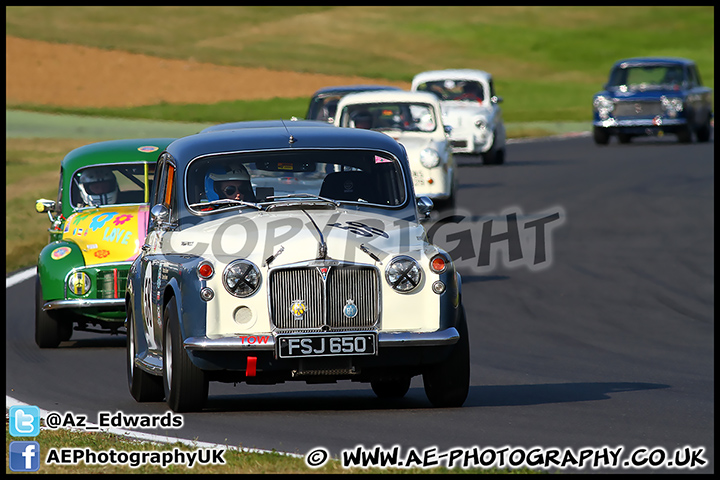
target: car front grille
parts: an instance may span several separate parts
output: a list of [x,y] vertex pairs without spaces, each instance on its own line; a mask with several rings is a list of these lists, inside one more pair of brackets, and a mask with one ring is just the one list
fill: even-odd
[[635,101],[637,102],[628,101],[615,103],[614,112],[613,112],[616,117],[642,117],[662,115],[664,113],[664,109],[659,101]]
[[377,324],[379,317],[379,283],[377,270],[371,267],[334,265],[327,267],[309,266],[274,270],[269,276],[270,316],[277,331],[333,331],[373,329]]
[[97,298],[123,298],[125,294],[129,267],[125,268],[114,268],[106,270],[101,270],[97,272],[96,283]]

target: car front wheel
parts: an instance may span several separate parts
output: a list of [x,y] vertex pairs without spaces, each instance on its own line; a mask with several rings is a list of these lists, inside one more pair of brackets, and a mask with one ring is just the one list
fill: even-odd
[[411,381],[410,376],[397,379],[387,380],[375,380],[371,381],[371,385],[373,392],[380,398],[403,398],[409,389]]
[[593,138],[596,144],[601,145],[607,145],[610,139],[610,135],[605,128],[594,126],[593,131]]
[[464,307],[461,306],[461,315],[457,327],[460,337],[449,357],[442,362],[430,368],[423,373],[423,381],[426,394],[431,403],[436,407],[460,407],[466,400],[469,390],[470,368],[470,352],[467,326]]
[[164,397],[164,391],[162,377],[150,374],[139,368],[135,363],[135,358],[137,350],[136,329],[135,321],[132,307],[128,307],[127,330],[127,344],[126,353],[128,385],[132,396],[138,402],[155,402],[162,401]]
[[208,392],[208,382],[203,371],[196,367],[190,360],[183,347],[183,342],[180,328],[178,311],[174,298],[171,298],[164,311],[163,380],[166,401],[171,409],[176,412],[189,412],[201,410],[207,400]]
[[42,288],[39,275],[36,276],[35,295],[35,341],[39,348],[57,348],[62,341],[70,340],[72,332],[72,323],[58,318],[47,311],[43,310],[44,298],[43,300]]

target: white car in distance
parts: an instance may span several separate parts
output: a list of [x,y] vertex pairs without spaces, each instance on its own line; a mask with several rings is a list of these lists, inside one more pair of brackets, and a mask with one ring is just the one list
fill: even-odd
[[468,69],[449,69],[418,73],[413,79],[411,89],[415,91],[433,92],[441,101],[444,123],[451,127],[450,138],[453,151],[459,153],[481,155],[484,164],[502,164],[505,160],[506,133],[500,105],[502,98],[497,96],[494,88],[492,75],[484,71]]
[[394,91],[376,91],[350,94],[342,98],[338,104],[334,126],[369,129],[382,132],[393,138],[406,149],[413,179],[413,185],[417,196],[427,196],[440,207],[453,207],[457,188],[456,168],[448,132],[443,122],[440,102],[436,96],[426,92]]

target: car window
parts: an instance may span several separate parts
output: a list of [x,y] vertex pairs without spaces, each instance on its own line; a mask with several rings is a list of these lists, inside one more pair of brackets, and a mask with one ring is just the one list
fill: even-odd
[[634,66],[623,68],[622,67],[615,69],[611,75],[609,85],[617,87],[625,87],[638,89],[655,88],[679,85],[684,81],[683,67],[679,65],[653,65]]
[[378,130],[397,130],[411,132],[433,132],[437,128],[435,111],[432,105],[420,103],[397,103],[387,102],[385,103],[353,104],[346,106],[341,113],[340,126],[345,127]]
[[471,80],[449,80],[443,80],[431,81],[419,84],[417,88],[418,91],[426,91],[435,94],[440,99],[444,101],[469,101],[480,102],[484,101],[484,92],[483,85],[479,82]]
[[331,122],[334,118],[338,102],[343,96],[335,93],[334,95],[325,95],[316,98],[307,119],[312,120],[326,121]]
[[142,163],[101,165],[87,167],[77,170],[73,175],[71,182],[70,200],[72,205],[76,207],[142,203],[146,203],[149,198],[149,192],[154,176],[155,165]]
[[397,160],[387,153],[370,150],[298,150],[290,151],[216,155],[195,159],[189,165],[185,174],[186,200],[189,209],[196,213],[218,211],[247,203],[259,205],[265,209],[272,204],[285,203],[295,200],[323,201],[317,197],[342,202],[388,207],[404,205],[406,198],[402,170]]

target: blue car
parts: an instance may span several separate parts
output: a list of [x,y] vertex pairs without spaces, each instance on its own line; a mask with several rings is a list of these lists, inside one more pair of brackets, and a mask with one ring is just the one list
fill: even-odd
[[604,90],[595,94],[593,100],[593,137],[598,145],[607,145],[611,137],[616,134],[620,143],[629,143],[634,136],[674,134],[680,143],[691,143],[694,134],[698,142],[706,142],[710,139],[712,117],[712,89],[703,85],[696,64],[689,59],[660,57],[641,57],[622,60],[615,63],[611,70],[608,83],[604,86]]

